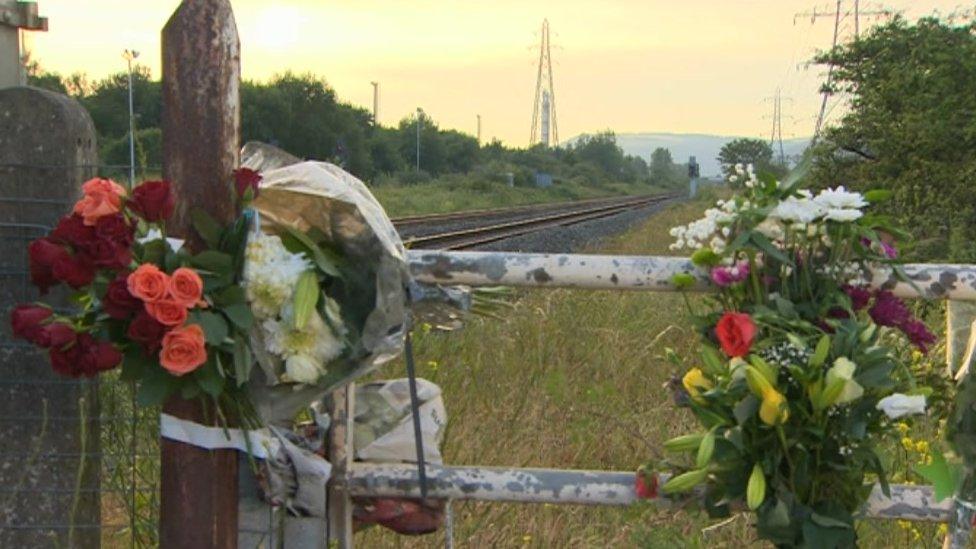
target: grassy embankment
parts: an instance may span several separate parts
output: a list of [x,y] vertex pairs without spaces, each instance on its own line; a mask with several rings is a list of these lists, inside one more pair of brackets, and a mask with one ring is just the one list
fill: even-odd
[[410,215],[447,212],[463,210],[507,207],[528,204],[566,201],[622,195],[631,195],[666,192],[662,189],[645,184],[631,183],[605,183],[594,185],[565,182],[547,188],[525,187],[508,187],[505,183],[489,182],[473,182],[464,178],[445,177],[434,181],[412,185],[378,185],[370,189],[391,217]]
[[[416,347],[420,375],[443,386],[449,421],[444,451],[446,463],[504,466],[631,470],[660,450],[660,442],[694,428],[689,412],[674,408],[663,385],[676,371],[662,356],[666,345],[685,357],[694,354],[697,342],[679,295],[668,293],[552,290],[521,293],[504,321],[474,318],[457,334],[421,334]],[[691,510],[657,510],[649,504],[623,508],[459,502],[455,504],[455,541],[458,547],[732,547],[757,546],[746,514],[722,524]],[[600,252],[627,254],[669,254],[667,228],[698,217],[706,205],[703,201],[680,204],[657,215],[638,228],[599,245]],[[886,521],[863,521],[859,529],[863,547],[941,547],[935,525],[922,525],[916,532]],[[441,533],[411,540],[376,528],[358,535],[356,543],[366,547],[433,547],[442,543]],[[395,363],[382,372],[383,377],[403,377],[403,364]]]

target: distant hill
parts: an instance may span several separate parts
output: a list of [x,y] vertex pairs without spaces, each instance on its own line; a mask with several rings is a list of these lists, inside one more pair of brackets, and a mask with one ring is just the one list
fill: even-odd
[[[680,163],[687,162],[690,156],[695,156],[701,167],[701,174],[706,177],[720,175],[720,167],[716,157],[724,144],[739,137],[701,134],[656,133],[617,133],[616,137],[617,143],[627,154],[641,157],[648,161],[653,150],[660,147],[669,149],[675,162]],[[809,142],[809,138],[795,138],[784,141],[784,151],[787,157],[801,154]],[[569,140],[569,144],[579,138],[575,137]]]

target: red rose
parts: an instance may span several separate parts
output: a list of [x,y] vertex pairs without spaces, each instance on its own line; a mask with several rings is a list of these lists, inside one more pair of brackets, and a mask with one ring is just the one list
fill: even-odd
[[79,289],[90,284],[93,280],[95,275],[95,268],[93,264],[85,258],[78,256],[65,255],[57,260],[53,266],[52,271],[54,278],[67,284],[75,289]]
[[127,247],[131,246],[134,240],[134,225],[128,222],[123,214],[120,213],[115,215],[102,217],[98,220],[95,226],[95,233],[99,239],[110,241],[118,245]]
[[258,197],[258,188],[260,181],[264,178],[257,172],[247,168],[240,168],[234,171],[235,185],[238,197],[243,199],[249,189],[252,191],[251,199]]
[[71,377],[92,377],[101,372],[115,367],[121,363],[123,357],[121,353],[109,342],[95,340],[92,336],[86,333],[79,334],[74,344],[62,349],[55,347],[51,348],[49,355],[53,369],[59,374]]
[[54,322],[41,327],[33,341],[38,346],[44,348],[60,348],[75,341],[77,334],[71,325],[61,322]]
[[151,355],[160,349],[162,340],[169,328],[160,323],[150,316],[145,310],[139,312],[135,318],[129,325],[127,332],[129,339],[141,345],[145,351],[147,355]]
[[129,246],[110,240],[100,238],[86,245],[83,252],[95,267],[107,269],[120,270],[128,267],[132,260],[132,255]]
[[54,275],[54,265],[64,258],[70,258],[68,251],[62,246],[47,238],[43,238],[32,241],[28,248],[30,273],[33,284],[39,288],[42,294],[47,293],[48,289],[60,280]]
[[102,300],[102,308],[110,317],[121,320],[129,318],[132,314],[142,308],[142,301],[131,294],[128,289],[127,280],[128,273],[124,272],[119,274],[109,285],[105,294]]
[[78,215],[70,215],[62,218],[48,237],[61,243],[68,244],[76,248],[81,248],[93,241],[96,237],[96,228],[84,224],[84,219]]
[[43,322],[50,318],[53,314],[52,310],[46,307],[26,304],[22,304],[15,307],[11,313],[10,318],[13,334],[17,337],[33,342],[35,340],[37,332],[43,328]]
[[748,314],[742,313],[726,312],[718,322],[715,331],[723,351],[730,357],[741,357],[748,354],[757,331],[756,326]]
[[156,222],[168,219],[172,215],[175,205],[175,199],[171,190],[171,184],[167,181],[146,181],[134,189],[131,197],[127,203],[128,208],[147,221]]
[[649,473],[642,470],[639,470],[636,475],[635,484],[635,490],[636,494],[639,499],[653,499],[657,497],[658,493],[658,480],[657,475],[652,472]]

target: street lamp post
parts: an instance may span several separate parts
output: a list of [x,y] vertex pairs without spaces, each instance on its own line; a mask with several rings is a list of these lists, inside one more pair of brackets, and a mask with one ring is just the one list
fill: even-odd
[[123,53],[123,58],[127,61],[128,73],[128,98],[129,120],[129,183],[130,189],[135,183],[134,125],[133,83],[132,61],[139,57],[139,52],[127,49]]
[[416,169],[419,173],[420,170],[421,140],[421,129],[423,110],[418,106],[417,111],[416,132]]

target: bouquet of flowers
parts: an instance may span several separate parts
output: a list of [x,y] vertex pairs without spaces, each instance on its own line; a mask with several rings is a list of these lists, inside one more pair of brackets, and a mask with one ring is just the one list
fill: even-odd
[[267,183],[256,169],[243,167],[235,172],[235,195],[239,216],[225,227],[202,210],[190,208],[192,226],[207,248],[193,254],[166,233],[166,222],[173,214],[178,199],[167,181],[146,181],[130,192],[109,179],[93,179],[83,184],[83,197],[48,235],[29,244],[30,278],[43,294],[61,284],[74,291],[72,311],[58,311],[43,303],[18,305],[10,315],[14,334],[48,351],[53,369],[62,375],[91,377],[121,365],[121,379],[138,382],[138,402],[143,405],[159,404],[172,395],[209,401],[222,420],[232,417],[245,428],[255,428],[274,420],[286,421],[328,391],[396,356],[403,336],[406,270],[402,249],[393,227],[362,183],[347,175],[340,179],[323,163],[301,163],[289,157],[287,166],[267,148],[254,145],[243,155],[257,168],[266,166],[273,180]]
[[[896,296],[886,289],[869,290],[870,270],[884,266],[904,278],[897,259],[896,238],[903,236],[887,219],[864,211],[871,202],[885,199],[885,192],[854,193],[840,187],[815,193],[754,173],[751,167],[738,166],[735,178],[743,190],[705,212],[705,218],[672,230],[674,249],[691,249],[693,263],[717,290],[704,310],[687,301],[703,340],[702,351],[691,367],[683,366],[684,401],[702,425],[702,430],[667,441],[665,449],[690,456],[661,488],[667,494],[703,489],[705,506],[716,517],[745,506],[756,513],[758,535],[780,547],[852,547],[856,542],[854,516],[867,498],[875,481],[887,492],[886,474],[878,447],[885,436],[898,434],[892,419],[924,411],[926,388],[919,386],[894,346],[901,335],[924,352],[936,339]],[[674,277],[677,287],[686,287],[696,280],[690,272]],[[639,475],[638,488],[648,489],[648,478]]]

